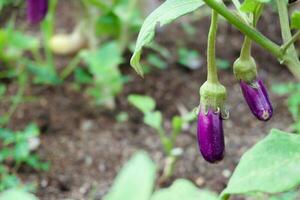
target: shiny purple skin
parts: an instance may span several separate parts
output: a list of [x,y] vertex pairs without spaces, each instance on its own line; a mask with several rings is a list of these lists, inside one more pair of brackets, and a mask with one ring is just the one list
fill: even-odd
[[225,148],[224,141],[224,137],[222,121],[223,121],[222,117],[220,112],[214,112],[213,110],[209,109],[209,110],[206,114],[204,111],[200,111],[198,116],[198,120],[197,135],[200,151],[202,155],[205,160],[211,163],[215,163],[221,161],[224,157]]
[[262,81],[262,80],[257,79],[259,80],[255,80],[252,84],[249,84],[243,81],[240,81],[240,85],[245,99],[249,107],[252,112],[259,120],[263,121],[267,121],[271,118],[273,114],[273,110],[271,102],[270,102],[268,94],[266,89]]
[[43,20],[47,13],[48,9],[48,0],[27,0],[27,19],[29,23],[33,24],[37,24]]

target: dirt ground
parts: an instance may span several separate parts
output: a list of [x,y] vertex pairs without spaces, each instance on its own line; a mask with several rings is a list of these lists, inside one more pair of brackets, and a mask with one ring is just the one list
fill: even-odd
[[[33,86],[28,89],[27,94],[37,96],[38,100],[21,105],[15,114],[9,126],[14,129],[23,127],[31,121],[38,123],[42,131],[40,153],[42,158],[51,162],[50,172],[41,172],[27,171],[21,173],[24,181],[39,180],[38,197],[43,200],[49,200],[72,199],[76,200],[87,199],[101,199],[108,190],[115,176],[120,168],[130,157],[135,152],[141,149],[146,150],[161,168],[163,164],[163,156],[158,137],[152,129],[143,124],[141,114],[129,105],[126,99],[129,94],[136,93],[149,95],[156,99],[158,105],[157,109],[162,111],[167,122],[164,126],[168,127],[171,118],[174,114],[178,114],[178,107],[183,106],[191,110],[199,104],[199,88],[206,78],[205,64],[199,69],[192,71],[187,70],[175,62],[171,63],[167,70],[154,70],[143,79],[139,78],[133,71],[127,61],[122,67],[123,73],[131,76],[132,80],[126,85],[124,91],[117,99],[117,109],[113,111],[104,111],[89,104],[89,98],[83,94],[72,89],[71,80],[59,87]],[[201,188],[208,188],[216,192],[222,191],[242,154],[268,133],[271,128],[287,130],[292,120],[285,104],[285,98],[270,93],[274,108],[274,117],[267,123],[256,120],[249,111],[244,101],[238,85],[230,69],[220,71],[220,80],[228,88],[228,107],[230,111],[230,118],[224,122],[224,126],[226,138],[226,157],[221,163],[214,165],[206,163],[199,153],[195,135],[196,131],[196,124],[194,123],[178,138],[177,145],[183,149],[184,153],[176,166],[173,180],[177,178],[186,178],[191,180]],[[199,21],[194,23],[197,28],[197,38],[187,38],[178,24],[167,27],[158,33],[158,42],[173,51],[180,37],[187,47],[198,50],[201,55],[205,55],[206,41],[208,26],[208,17]],[[256,46],[253,51],[259,65],[259,74],[269,88],[275,83],[294,80],[288,71],[283,67],[271,56]],[[228,25],[223,22],[219,32],[218,45],[218,57],[233,62],[239,53],[242,39],[240,34]],[[260,26],[263,31],[268,33],[269,37],[280,43],[280,33],[274,20],[278,19],[274,16],[264,17]],[[120,111],[129,112],[129,121],[122,123],[117,123],[115,117]],[[63,29],[68,17],[58,23],[58,29]],[[67,7],[63,2],[58,12],[62,12]],[[66,59],[60,58],[62,63]]]

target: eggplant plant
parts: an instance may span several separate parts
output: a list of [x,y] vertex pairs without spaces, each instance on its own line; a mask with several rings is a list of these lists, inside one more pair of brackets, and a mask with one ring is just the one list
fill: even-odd
[[[221,84],[218,74],[218,69],[216,65],[216,43],[219,15],[226,19],[228,23],[237,28],[244,35],[244,41],[241,47],[241,53],[234,63],[233,68],[233,73],[240,85],[242,93],[250,110],[257,119],[264,122],[270,120],[276,110],[274,110],[267,89],[259,75],[255,59],[252,55],[251,48],[253,41],[275,57],[279,62],[287,67],[297,80],[300,80],[300,64],[299,57],[294,44],[300,37],[300,12],[296,11],[290,16],[287,8],[296,1],[278,0],[272,1],[276,5],[279,17],[283,43],[279,44],[275,43],[260,32],[256,26],[267,5],[271,2],[271,0],[245,0],[241,2],[238,0],[231,0],[234,9],[230,9],[222,0],[189,0],[185,1],[177,0],[167,0],[160,7],[155,10],[146,18],[138,36],[135,49],[131,59],[131,65],[140,76],[144,76],[143,67],[140,62],[143,48],[149,46],[155,35],[156,26],[163,26],[170,23],[180,17],[196,10],[203,6],[208,6],[211,10],[211,23],[208,36],[207,47],[207,80],[200,88],[200,102],[198,108],[198,120],[197,135],[200,152],[205,160],[211,163],[217,163],[224,159],[225,151],[225,145],[222,121],[230,116],[226,106],[227,93],[225,86]],[[300,179],[296,176],[300,172],[298,166],[291,164],[300,161],[291,154],[300,152],[298,148],[292,144],[298,141],[298,136],[282,132],[278,130],[272,130],[269,136],[262,142],[256,145],[253,150],[245,154],[241,160],[226,189],[221,193],[220,198],[224,200],[229,199],[231,194],[268,193],[276,193],[285,192],[298,186]],[[289,166],[289,173],[282,173],[283,169],[274,167],[282,158]],[[283,184],[277,184],[269,180],[275,172],[274,179],[288,177]],[[269,149],[278,149],[270,155]],[[278,145],[282,145],[286,142],[286,147],[278,148]],[[265,156],[261,160],[259,156]]]

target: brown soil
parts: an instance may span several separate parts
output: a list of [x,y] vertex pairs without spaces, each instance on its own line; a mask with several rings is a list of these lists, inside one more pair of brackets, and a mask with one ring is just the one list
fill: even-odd
[[[133,153],[141,149],[145,149],[162,169],[164,157],[158,137],[152,129],[143,124],[141,114],[129,105],[126,99],[128,94],[135,93],[150,95],[157,100],[157,108],[163,112],[167,127],[173,114],[178,114],[178,107],[183,106],[190,110],[197,106],[199,102],[198,89],[205,80],[206,74],[204,66],[198,70],[190,71],[175,63],[170,63],[170,67],[164,71],[154,70],[144,79],[138,78],[126,62],[122,68],[123,73],[131,76],[132,80],[125,87],[124,91],[117,99],[117,109],[113,111],[103,111],[89,104],[89,98],[82,93],[73,91],[71,81],[57,87],[33,86],[26,93],[39,97],[36,101],[21,105],[15,114],[9,126],[14,129],[23,127],[28,123],[33,121],[39,124],[42,131],[40,153],[42,158],[51,162],[51,168],[49,172],[22,172],[23,181],[38,180],[39,186],[38,195],[42,200],[75,199],[101,199],[108,190],[117,172]],[[292,121],[286,107],[284,99],[271,93],[271,97],[275,111],[274,116],[269,122],[265,123],[256,120],[249,111],[242,97],[239,87],[232,74],[231,70],[220,72],[221,82],[228,88],[228,105],[231,115],[230,119],[224,122],[226,138],[226,158],[220,163],[216,165],[207,164],[199,154],[195,134],[196,127],[194,123],[178,138],[177,145],[183,149],[184,153],[177,163],[173,179],[180,178],[186,178],[191,180],[202,188],[208,188],[219,193],[225,187],[229,177],[244,152],[268,133],[271,128],[277,128],[287,130]],[[182,40],[186,46],[197,50],[205,56],[206,37],[208,28],[207,17],[194,25],[199,27],[196,40],[187,37],[177,24],[162,30],[158,36],[158,41],[169,48],[175,50],[175,41]],[[280,66],[275,59],[258,47],[253,50],[259,66],[260,77],[264,79],[268,87],[279,82],[288,81],[293,78],[286,69]],[[241,37],[239,33],[224,23],[220,29],[218,44],[218,56],[232,62],[238,55],[241,44]],[[115,116],[121,111],[129,112],[129,121],[122,123],[116,123]],[[263,21],[271,20],[268,27],[264,27],[265,32],[274,28],[274,17],[268,17]],[[279,31],[271,31],[270,37],[278,41],[280,35]],[[61,29],[64,23],[59,23]]]

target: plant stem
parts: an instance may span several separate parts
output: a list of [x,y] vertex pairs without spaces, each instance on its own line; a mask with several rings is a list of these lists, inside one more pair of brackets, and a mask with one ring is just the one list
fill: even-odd
[[12,116],[16,110],[18,106],[22,101],[25,90],[27,84],[27,80],[28,78],[27,73],[23,64],[20,64],[19,72],[18,77],[18,85],[19,87],[17,93],[12,99],[12,103],[8,111],[5,115],[5,122],[4,120],[3,124],[0,124],[1,126],[3,125],[7,125],[9,122]]
[[296,42],[298,38],[299,39],[300,37],[300,30],[296,32],[291,39],[284,44],[283,44],[281,48],[283,53],[285,54],[288,48]]
[[[247,36],[245,36],[244,42],[242,48],[240,57],[243,59],[248,60],[250,59],[251,55],[252,40]],[[263,9],[263,4],[259,4],[256,8],[254,13],[253,14],[253,21],[249,24],[252,24],[254,28],[255,28],[260,17]]]
[[[289,18],[287,4],[285,1],[280,0],[276,0],[276,2],[278,10],[280,22],[281,28],[282,36],[284,43],[288,42],[292,39],[292,35],[290,29],[289,22]],[[296,57],[297,57],[297,52],[296,54],[295,46],[292,44],[288,47],[287,52],[287,53]]]
[[275,56],[278,58],[282,58],[283,56],[280,50],[280,46],[275,43],[256,30],[256,29],[248,25],[243,22],[235,15],[222,3],[218,2],[215,0],[203,0],[207,5],[216,11],[226,19],[233,25],[238,28],[241,32],[253,40],[261,46],[270,52]]
[[78,56],[75,57],[75,58],[70,61],[70,62],[61,73],[60,76],[61,80],[65,80],[75,69],[80,61],[80,57]]
[[[247,36],[254,41],[259,45],[268,51],[277,58],[283,63],[286,64],[289,69],[293,74],[296,78],[300,80],[300,64],[299,59],[294,56],[292,56],[287,54],[283,54],[279,45],[278,45],[263,35],[258,31],[252,27],[244,23],[236,16],[222,3],[220,3],[215,0],[203,0],[206,4],[217,12],[230,22],[233,25],[240,30],[243,34]],[[281,0],[276,0],[278,1],[282,3],[284,2]],[[286,6],[285,4],[285,9],[287,9]]]
[[217,72],[216,62],[215,53],[216,38],[218,23],[218,14],[216,11],[212,10],[211,21],[210,29],[209,31],[208,38],[207,57],[207,80],[212,83],[219,83]]
[[47,64],[47,68],[49,68],[55,71],[54,60],[53,55],[51,51],[48,43],[53,34],[54,30],[54,22],[55,24],[54,18],[57,4],[57,0],[51,0],[49,3],[49,10],[45,19],[42,24],[42,31],[43,39],[43,43],[46,59]]
[[[280,0],[276,0],[276,2],[278,10],[280,22],[282,35],[283,41],[284,43],[288,43],[293,39],[292,34],[290,30],[289,19],[288,9],[287,4],[285,1]],[[288,46],[288,47],[285,54],[287,58],[284,59],[283,62],[288,65],[289,68],[292,73],[300,80],[300,62],[294,45],[293,43]]]
[[250,59],[251,55],[251,51],[252,41],[249,37],[245,36],[244,42],[242,48],[240,58],[244,60],[246,60]]
[[165,161],[165,167],[164,165],[163,173],[160,179],[160,182],[164,182],[168,180],[173,174],[176,162],[178,158],[176,157],[178,156],[176,156],[171,155],[167,157]]
[[246,23],[249,23],[249,20],[247,14],[246,14],[240,10],[241,4],[239,0],[232,0],[233,3],[237,10],[239,14],[243,19]]

